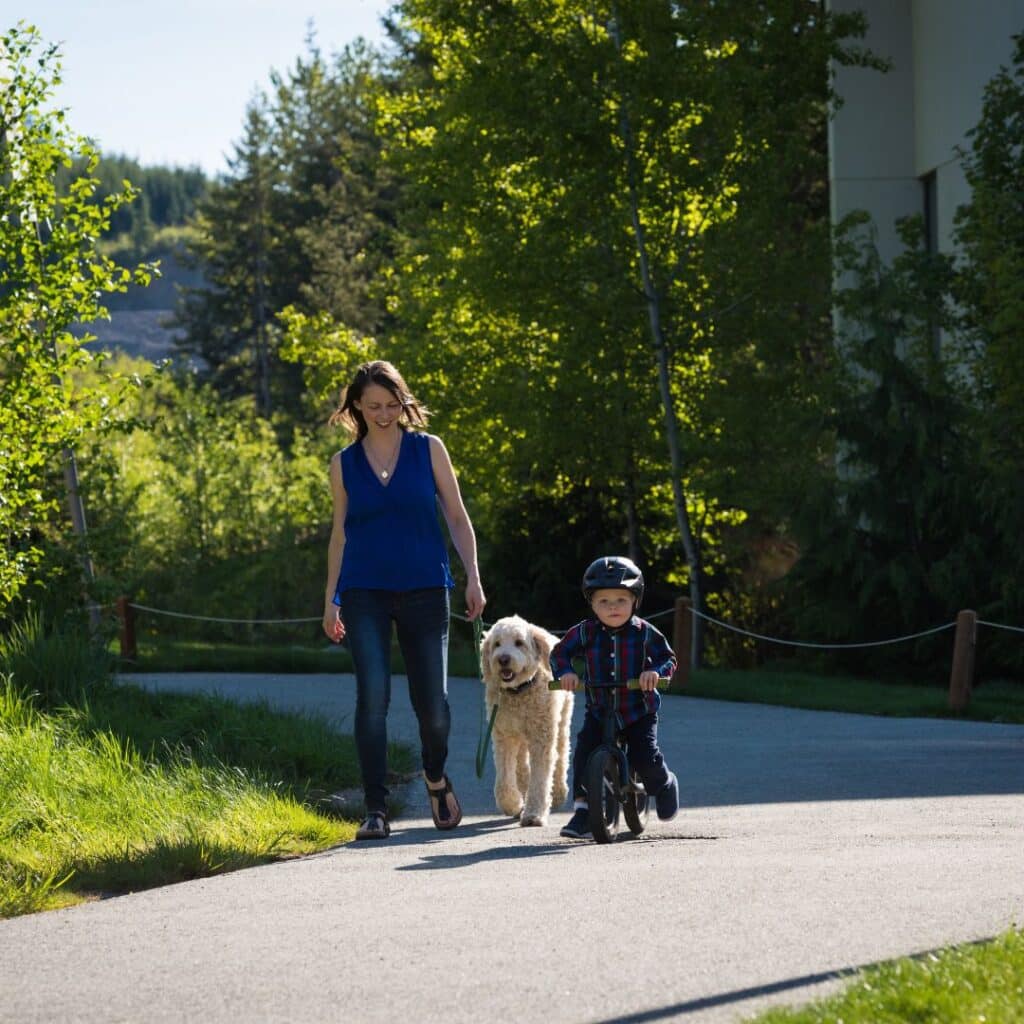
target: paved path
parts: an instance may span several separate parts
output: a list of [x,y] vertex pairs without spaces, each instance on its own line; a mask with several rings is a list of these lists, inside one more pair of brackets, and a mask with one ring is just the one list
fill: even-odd
[[[468,815],[454,835],[434,831],[420,786],[409,791],[409,811],[386,844],[352,844],[319,855],[0,923],[0,1022],[243,1021],[473,1022],[513,1018],[525,1024],[736,1021],[773,1002],[799,1003],[838,986],[838,973],[892,957],[992,935],[1024,919],[1024,727],[864,717],[669,697],[663,707],[662,746],[683,784],[685,808],[674,822],[654,824],[643,837],[603,847],[560,839],[561,812],[546,829],[523,829],[494,812],[492,766],[478,783],[473,768],[479,710],[477,682],[451,681],[454,726],[450,769]],[[168,689],[212,687],[233,698],[264,698],[281,707],[311,708],[350,724],[353,688],[350,677],[310,676],[134,676],[143,685]],[[416,734],[403,685],[397,685],[391,716],[393,734],[411,741]]]

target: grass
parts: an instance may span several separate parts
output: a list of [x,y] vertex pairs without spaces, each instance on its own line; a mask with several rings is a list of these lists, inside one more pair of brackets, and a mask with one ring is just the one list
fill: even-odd
[[794,1009],[774,1009],[753,1017],[748,1024],[943,1024],[1015,1024],[1024,1018],[1024,932],[1011,930],[989,942],[959,946],[917,957],[901,959],[863,970],[843,993]]
[[[151,638],[138,641],[136,660],[122,667],[123,672],[208,671],[301,673],[351,673],[353,669],[351,656],[346,648],[323,642],[248,644],[190,640],[170,640],[162,638]],[[479,671],[475,651],[461,638],[453,637],[449,652],[449,673],[454,676],[477,676]],[[395,673],[404,673],[404,662],[396,643],[392,650],[392,665]],[[119,653],[114,642],[108,649],[113,657]]]
[[[168,672],[208,671],[298,673],[348,673],[352,671],[352,660],[347,650],[332,645],[303,643],[254,645],[194,640],[139,640],[136,659],[121,671]],[[112,645],[111,652],[117,654],[116,650]]]
[[[771,667],[751,670],[705,669],[695,672],[681,694],[730,701],[763,703],[818,710],[903,717],[958,717],[979,721],[1024,723],[1024,684],[1011,681],[989,681],[975,689],[965,715],[956,716],[949,710],[947,686],[833,675]],[[140,643],[139,660],[124,671],[245,671],[331,673],[353,671],[348,650],[321,645],[252,645],[162,640]],[[460,623],[454,623],[449,658],[449,673],[454,676],[477,677],[480,669],[469,637],[460,635]],[[391,655],[394,672],[405,672],[400,652],[396,644]]]
[[704,669],[693,673],[686,687],[678,692],[688,695],[722,700],[761,703],[817,710],[904,717],[957,717],[990,722],[1024,723],[1024,685],[1008,681],[987,682],[975,690],[964,716],[956,716],[948,707],[948,690],[940,685],[929,686],[771,669],[752,670]]
[[[0,688],[0,863],[0,918],[208,875],[328,848],[353,839],[356,824],[316,812],[320,799],[332,791],[357,786],[359,775],[352,738],[335,734],[324,721],[304,715],[274,713],[264,705],[236,705],[220,699],[193,695],[149,694],[132,687],[99,687],[81,704],[43,712],[7,678]],[[407,772],[412,766],[409,752],[392,749],[392,765]]]

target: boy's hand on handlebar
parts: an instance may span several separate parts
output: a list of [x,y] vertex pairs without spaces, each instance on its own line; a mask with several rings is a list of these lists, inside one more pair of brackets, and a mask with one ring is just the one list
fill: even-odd
[[579,678],[574,672],[569,672],[562,676],[559,681],[563,690],[575,691],[579,685]]
[[638,680],[639,684],[639,688],[643,691],[650,691],[655,690],[659,682],[659,674],[655,671],[648,670],[641,673]]

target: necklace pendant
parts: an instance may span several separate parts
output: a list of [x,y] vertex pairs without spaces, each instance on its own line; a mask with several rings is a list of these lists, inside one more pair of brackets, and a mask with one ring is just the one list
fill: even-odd
[[389,474],[387,470],[382,470],[380,474],[382,478],[387,478]]

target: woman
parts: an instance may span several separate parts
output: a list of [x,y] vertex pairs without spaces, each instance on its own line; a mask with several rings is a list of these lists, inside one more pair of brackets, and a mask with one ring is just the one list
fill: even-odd
[[334,512],[329,548],[323,629],[334,643],[347,637],[355,668],[357,691],[355,734],[368,814],[357,832],[357,839],[383,839],[390,834],[387,810],[387,715],[391,690],[390,651],[393,622],[406,666],[410,695],[419,725],[423,772],[436,828],[448,830],[457,826],[463,813],[444,769],[451,718],[446,692],[449,591],[454,585],[437,513],[439,505],[467,575],[465,597],[470,620],[482,614],[485,602],[478,571],[475,535],[446,449],[440,439],[418,430],[426,426],[429,413],[413,396],[395,367],[380,360],[361,365],[330,422],[343,424],[355,434],[355,441],[331,458],[330,475]]

